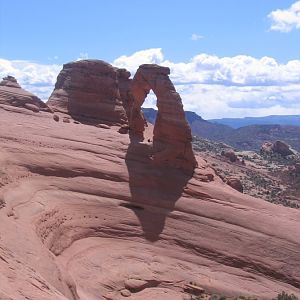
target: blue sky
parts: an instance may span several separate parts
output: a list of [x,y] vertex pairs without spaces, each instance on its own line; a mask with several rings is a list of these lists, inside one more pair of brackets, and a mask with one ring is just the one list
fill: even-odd
[[[0,0],[0,75],[4,76],[9,73],[17,77],[21,84],[45,100],[49,96],[57,75],[63,63],[81,58],[95,58],[105,60],[117,66],[126,67],[133,73],[138,66],[135,62],[144,63],[154,62],[169,66],[171,70],[171,76],[182,96],[185,107],[198,113],[207,118],[226,116],[250,116],[269,114],[300,114],[300,26],[300,2],[284,0],[188,0],[184,1],[174,0],[147,1],[137,0],[76,0],[19,0],[12,1]],[[155,105],[155,99],[150,97],[148,105]]]

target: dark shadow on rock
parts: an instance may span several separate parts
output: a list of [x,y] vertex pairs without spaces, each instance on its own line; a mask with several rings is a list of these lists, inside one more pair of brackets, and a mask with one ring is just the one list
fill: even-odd
[[187,183],[192,176],[184,173],[182,170],[165,166],[159,166],[154,164],[151,158],[152,152],[152,144],[148,143],[142,142],[136,137],[131,136],[131,141],[127,150],[125,161],[128,169],[129,177],[129,183],[131,194],[131,203],[125,206],[133,211],[137,216],[140,222],[145,238],[150,241],[154,241],[158,240],[160,235],[163,231],[165,225],[165,221],[168,215],[174,208],[176,201],[180,198]]

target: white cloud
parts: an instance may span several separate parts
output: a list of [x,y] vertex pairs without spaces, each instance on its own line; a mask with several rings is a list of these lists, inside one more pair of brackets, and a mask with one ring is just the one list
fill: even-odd
[[193,33],[190,38],[192,41],[197,41],[204,38],[204,36],[194,33]]
[[[182,98],[185,109],[194,111],[205,118],[255,116],[259,116],[273,114],[300,114],[300,60],[293,60],[283,64],[278,63],[274,58],[268,57],[263,57],[259,59],[249,56],[242,55],[231,57],[222,57],[206,54],[200,54],[195,56],[188,62],[174,63],[164,59],[161,49],[150,49],[137,52],[130,56],[123,56],[113,62],[113,65],[126,68],[134,74],[138,67],[142,63],[157,63],[157,58],[159,58],[159,64],[170,67],[171,71],[170,76]],[[151,98],[147,105],[154,107],[155,101]]]
[[[177,63],[165,59],[161,49],[156,48],[139,51],[131,55],[119,57],[111,63],[115,66],[128,69],[133,75],[140,65],[146,63],[155,63],[170,67],[171,71],[170,76],[182,98],[185,109],[194,111],[205,118],[256,116],[275,114],[300,114],[300,60],[292,60],[284,64],[280,64],[272,57],[263,57],[259,59],[249,56],[242,55],[231,57],[220,57],[203,53],[195,56],[190,61]],[[56,78],[62,66],[58,65],[47,65],[26,61],[0,59],[0,76],[10,75],[15,76],[23,87],[36,94],[46,101],[53,89]],[[155,98],[152,93],[147,101],[149,106],[155,106]]]
[[274,11],[271,12],[268,16],[272,23],[270,29],[274,31],[287,32],[289,32],[294,29],[299,29],[300,27],[300,1],[298,1],[293,4],[287,9],[278,9]]
[[10,75],[14,76],[18,81],[21,86],[26,89],[39,96],[43,101],[47,100],[53,89],[58,74],[62,67],[61,65],[53,64],[41,64],[29,61],[21,60],[6,60],[0,58],[0,76],[1,78],[5,76]]
[[80,53],[79,58],[77,58],[77,61],[82,60],[88,59],[89,57],[88,53]]
[[138,68],[141,64],[146,64],[151,63],[156,64],[160,64],[163,62],[164,58],[161,48],[153,48],[151,49],[143,50],[136,52],[133,54],[129,56],[125,56],[125,55],[121,56],[113,61],[113,65],[120,68],[125,68],[131,72],[132,73],[134,73]]

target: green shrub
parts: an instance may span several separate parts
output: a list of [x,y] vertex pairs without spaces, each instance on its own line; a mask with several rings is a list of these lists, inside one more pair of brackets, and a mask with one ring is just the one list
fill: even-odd
[[290,294],[290,295],[287,293],[283,291],[282,292],[282,293],[277,295],[277,298],[273,299],[276,300],[298,300],[300,299],[293,294]]

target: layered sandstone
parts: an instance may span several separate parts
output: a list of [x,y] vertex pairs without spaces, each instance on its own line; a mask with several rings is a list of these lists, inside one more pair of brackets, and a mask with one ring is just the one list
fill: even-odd
[[131,116],[131,112],[133,104],[134,101],[133,96],[131,93],[131,87],[132,79],[129,77],[131,76],[130,72],[125,69],[117,69],[118,75],[118,86],[123,106],[125,110],[127,115],[127,119],[130,120]]
[[50,111],[49,107],[40,99],[36,96],[29,92],[21,88],[16,79],[12,76],[6,76],[0,83],[0,104],[24,108],[35,112],[42,111]]
[[65,113],[71,115],[74,119],[78,119],[89,122],[104,123],[108,125],[119,124],[123,124],[127,122],[126,112],[123,107],[118,84],[118,69],[103,61],[99,60],[83,60],[64,64],[62,71],[58,75],[54,90],[47,103],[54,111]]
[[[10,107],[5,109],[0,108],[0,298],[19,300],[27,299],[38,300],[111,299],[120,300],[129,295],[131,300],[182,300],[203,289],[206,293],[223,295],[228,297],[253,296],[263,299],[272,299],[283,290],[300,296],[300,211],[276,205],[239,193],[224,183],[201,157],[197,157],[198,165],[192,176],[173,168],[159,168],[151,161],[152,149],[148,143],[132,143],[128,135],[120,135],[115,128],[101,128],[81,124],[53,122],[51,114],[20,114]],[[149,127],[143,132],[146,139]]]
[[157,98],[157,103],[158,111],[153,133],[153,161],[159,164],[173,166],[187,170],[192,172],[197,164],[193,152],[191,143],[192,139],[191,130],[186,120],[180,95],[176,91],[174,86],[169,78],[170,69],[166,67],[162,67],[154,64],[144,64],[139,67],[132,81],[131,90],[134,100],[131,113],[130,126],[132,133],[143,139],[143,133],[145,129],[145,119],[141,110],[141,107],[148,93],[152,90]]

